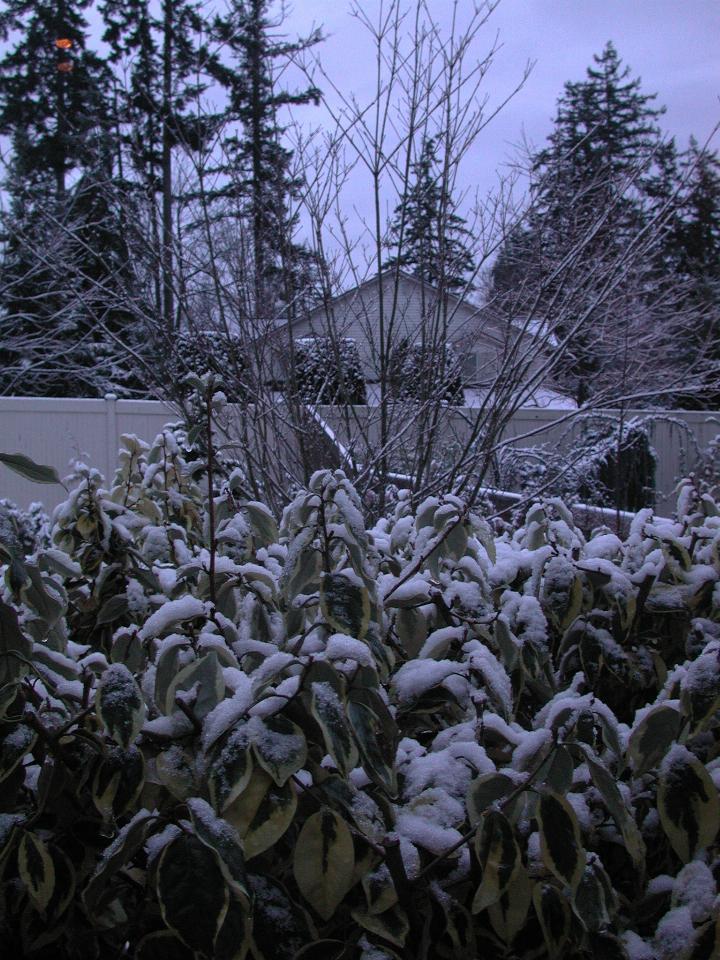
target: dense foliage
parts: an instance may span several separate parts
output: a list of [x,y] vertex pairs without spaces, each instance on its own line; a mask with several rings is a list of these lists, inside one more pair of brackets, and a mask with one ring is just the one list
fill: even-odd
[[[570,503],[579,502],[604,506],[612,505],[621,510],[635,511],[655,504],[657,455],[650,442],[647,422],[642,418],[632,418],[623,424],[600,415],[595,418],[589,418],[579,436],[573,432],[560,443],[540,445],[534,448],[508,447],[498,455],[496,467],[497,486],[505,490],[519,491],[528,496],[551,481],[553,492]],[[568,457],[568,450],[572,450],[572,457]]]
[[401,340],[394,349],[391,356],[389,373],[393,396],[400,400],[428,401],[434,399],[456,405],[462,405],[464,400],[462,371],[460,361],[451,344],[427,345]]
[[360,405],[366,402],[365,381],[356,343],[352,338],[304,337],[295,341],[295,378],[299,395],[305,401],[322,404],[351,404]]
[[[698,362],[717,361],[718,297],[717,267],[720,244],[720,179],[716,154],[691,140],[687,152],[679,153],[674,141],[663,133],[657,123],[664,110],[653,105],[657,94],[647,94],[610,41],[581,80],[566,82],[546,146],[529,156],[531,203],[527,218],[508,234],[492,270],[492,292],[501,309],[514,317],[532,316],[535,327],[542,327],[546,317],[563,316],[557,327],[557,378],[559,386],[580,405],[612,387],[617,395],[636,392],[649,397],[648,372],[659,382],[661,368],[672,370],[680,356]],[[711,409],[718,403],[712,378],[703,389],[677,383],[670,404]],[[631,269],[620,269],[629,251],[653,225],[661,227]],[[611,299],[597,296],[607,275],[617,274],[617,290]],[[569,283],[559,265],[577,256]],[[655,403],[669,405],[667,391],[659,390]],[[576,330],[578,316],[590,316],[590,322]],[[639,352],[648,366],[637,363]]]
[[714,499],[683,482],[674,523],[639,512],[624,542],[605,528],[585,536],[559,499],[534,504],[517,530],[500,534],[451,495],[414,505],[400,494],[392,514],[367,531],[359,499],[342,472],[319,471],[277,519],[260,503],[244,499],[240,474],[232,474],[209,502],[168,429],[150,446],[126,436],[110,490],[96,471],[80,468],[76,487],[54,516],[51,545],[27,557],[7,524],[1,535],[5,580],[0,608],[0,935],[10,957],[365,958],[709,958],[717,955],[720,803],[720,516]]
[[476,272],[465,220],[458,215],[447,178],[437,157],[437,144],[433,138],[425,138],[422,143],[419,157],[411,166],[412,179],[408,184],[396,208],[390,225],[388,245],[395,251],[385,262],[385,266],[404,269],[428,283],[445,290],[465,293]]

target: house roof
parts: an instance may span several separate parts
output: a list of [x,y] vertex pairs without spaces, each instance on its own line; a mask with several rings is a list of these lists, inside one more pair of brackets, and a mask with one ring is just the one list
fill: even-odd
[[[440,292],[437,286],[400,267],[386,267],[379,274],[375,274],[358,284],[347,288],[332,298],[333,302],[355,292],[358,292],[377,283],[379,279],[396,276],[408,281],[417,286],[426,288],[436,293]],[[457,304],[471,307],[480,310],[479,306],[464,298],[450,291],[444,291],[443,295]],[[309,311],[312,313],[322,308],[324,304],[320,301]]]
[[[404,281],[415,286],[439,293],[437,286],[400,267],[387,267],[378,274],[374,274],[358,284],[349,287],[332,297],[329,303],[334,304],[351,296],[357,295],[377,284],[379,279],[398,277]],[[485,307],[447,290],[444,294],[452,307],[470,309],[480,320],[485,310]],[[519,336],[529,336],[533,341],[538,338],[539,332],[536,325],[527,324],[524,317],[509,321],[509,327]],[[326,307],[325,302],[319,301],[308,312],[306,316],[295,320],[294,325],[301,328],[305,323],[311,323]],[[483,327],[482,336],[498,344],[503,344],[504,338],[490,324]],[[288,327],[288,321],[283,317],[277,321],[272,333],[280,332]],[[298,336],[311,336],[313,333],[305,334],[298,332]]]

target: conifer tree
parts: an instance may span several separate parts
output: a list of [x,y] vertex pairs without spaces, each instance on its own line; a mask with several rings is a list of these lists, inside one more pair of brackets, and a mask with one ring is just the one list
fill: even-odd
[[86,47],[87,23],[83,15],[91,0],[7,0],[0,15],[0,37],[13,44],[0,62],[0,132],[12,139],[15,153],[24,176],[41,177],[53,175],[58,206],[64,201],[68,176],[75,170],[91,163],[97,148],[98,139],[107,134],[108,110],[107,98],[108,74],[101,59]]
[[128,264],[122,234],[112,229],[113,142],[108,98],[109,74],[102,60],[86,47],[85,0],[10,0],[0,17],[0,29],[11,47],[0,62],[0,131],[9,137],[13,152],[3,185],[9,202],[3,220],[3,260],[2,317],[3,368],[0,388],[3,392],[64,395],[95,395],[113,387],[113,350],[96,321],[101,314],[108,327],[121,330],[126,320],[113,305],[113,287]]
[[[101,6],[105,27],[104,39],[110,47],[110,63],[127,67],[128,86],[118,92],[117,116],[121,141],[127,152],[131,170],[125,171],[126,188],[139,191],[149,203],[150,246],[156,250],[155,298],[168,334],[177,326],[176,282],[174,258],[174,152],[176,148],[198,149],[203,145],[212,117],[198,120],[197,101],[205,87],[205,70],[211,58],[203,40],[206,26],[199,3],[164,0],[159,11],[147,0],[106,0]],[[155,210],[155,200],[160,198],[160,210]]]
[[709,286],[720,282],[720,161],[716,154],[706,149],[701,149],[695,139],[691,138],[689,148],[682,158],[683,166],[688,175],[688,183],[682,200],[681,219],[674,241],[678,251],[681,270],[689,277]]
[[[665,111],[652,105],[656,95],[642,93],[640,78],[631,78],[630,68],[623,65],[612,42],[607,44],[582,81],[565,83],[548,145],[531,158],[531,210],[525,222],[511,233],[493,268],[492,289],[493,297],[514,296],[518,314],[524,310],[561,311],[564,300],[574,295],[574,317],[581,315],[596,294],[591,277],[603,278],[622,261],[625,252],[648,218],[674,188],[667,178],[672,169],[672,146],[665,142],[655,120]],[[558,366],[558,378],[581,404],[593,394],[593,381],[613,361],[606,351],[615,336],[609,326],[628,323],[628,317],[618,317],[615,306],[608,315],[601,306],[589,323],[562,346],[562,359]],[[577,267],[572,277],[559,267],[582,245],[585,273],[580,277]],[[644,279],[628,276],[628,282],[642,288],[654,265],[648,260]],[[556,332],[560,341],[567,331],[560,324]],[[635,290],[628,292],[626,303],[636,298]]]
[[419,159],[411,166],[411,180],[395,211],[390,227],[390,245],[396,252],[386,260],[386,267],[402,267],[430,284],[439,285],[449,291],[465,289],[474,269],[473,257],[468,245],[465,221],[457,213],[452,199],[443,187],[442,175],[437,169],[437,146],[434,138],[428,137],[423,140]]
[[695,139],[691,138],[689,148],[681,157],[682,171],[687,180],[678,217],[672,234],[667,240],[676,266],[676,276],[685,286],[688,307],[694,307],[699,318],[689,338],[677,346],[684,353],[701,352],[716,368],[715,387],[700,397],[679,397],[677,402],[681,405],[716,410],[720,407],[720,389],[717,385],[720,374],[720,162],[716,154],[700,147]]
[[[228,104],[224,117],[229,129],[224,141],[226,161],[223,170],[228,179],[222,197],[236,200],[249,224],[253,259],[252,287],[256,313],[266,315],[280,303],[287,312],[307,294],[307,288],[313,285],[314,265],[308,251],[292,241],[296,218],[290,211],[290,200],[295,197],[301,184],[292,172],[292,151],[282,142],[285,130],[278,114],[283,108],[319,102],[320,91],[313,86],[294,91],[280,88],[277,77],[282,67],[295,55],[321,41],[321,33],[316,30],[306,37],[289,42],[275,33],[282,24],[282,16],[272,19],[272,0],[230,0],[226,15],[216,17],[213,30],[225,49],[224,63],[216,62],[213,67],[215,76],[226,89]],[[239,123],[239,129],[232,129],[233,123]]]

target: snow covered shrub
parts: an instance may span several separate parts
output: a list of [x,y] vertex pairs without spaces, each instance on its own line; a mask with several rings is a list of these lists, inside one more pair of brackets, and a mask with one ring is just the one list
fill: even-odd
[[319,404],[339,404],[360,405],[365,403],[365,383],[356,343],[350,338],[307,337],[298,339],[295,344],[295,358],[297,385],[301,398],[309,402]]
[[7,956],[223,960],[486,958],[643,958],[708,960],[720,950],[718,882],[720,871],[720,513],[711,497],[684,483],[674,524],[640,511],[625,542],[605,530],[585,538],[560,499],[535,504],[516,529],[496,538],[484,520],[451,495],[414,503],[400,491],[391,515],[367,531],[356,492],[341,471],[319,471],[277,518],[230,481],[209,485],[215,496],[207,501],[168,430],[150,446],[126,437],[112,488],[87,467],[53,520],[53,545],[27,560],[5,539],[0,624],[0,933]]
[[451,344],[446,344],[441,358],[439,349],[432,349],[404,340],[394,348],[390,360],[390,377],[393,394],[398,400],[418,400],[439,399],[451,404],[462,405],[464,400],[461,364]]
[[568,441],[529,448],[505,447],[497,464],[498,486],[503,489],[521,492],[527,496],[542,488],[548,478],[552,479],[552,491],[567,501],[617,507],[623,510],[637,511],[654,503],[656,457],[643,424],[631,422],[624,427],[622,443],[618,445],[618,429],[615,423],[608,421],[593,426],[579,438],[572,438],[572,454],[568,454]]
[[193,375],[197,378],[212,374],[226,385],[229,402],[242,403],[246,398],[246,392],[242,384],[247,364],[239,341],[231,340],[226,337],[215,338],[211,331],[192,331],[173,335],[171,350],[161,349],[163,372],[163,388],[183,400],[191,394],[194,388],[188,375]]
[[656,465],[656,456],[650,444],[649,436],[643,424],[631,422],[624,427],[621,440],[618,425],[614,423],[605,425],[598,430],[592,431],[585,439],[589,462],[578,492],[582,501],[611,504],[620,509],[634,511],[654,504]]
[[49,519],[41,503],[35,502],[31,503],[27,510],[23,510],[10,500],[0,498],[0,524],[9,523],[26,554],[32,553],[40,547],[47,547],[49,543]]
[[695,475],[698,488],[716,498],[720,497],[720,433],[701,450],[699,462],[695,468]]

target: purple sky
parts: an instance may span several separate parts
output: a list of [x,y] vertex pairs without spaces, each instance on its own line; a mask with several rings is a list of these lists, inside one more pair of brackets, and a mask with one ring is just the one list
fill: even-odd
[[[668,107],[660,122],[662,129],[676,136],[679,149],[684,148],[691,133],[703,142],[720,118],[720,3],[716,0],[503,0],[492,15],[477,46],[478,54],[488,51],[498,33],[501,46],[487,79],[486,88],[492,102],[507,94],[517,82],[528,59],[536,64],[525,86],[482,134],[465,175],[484,191],[492,188],[498,168],[511,159],[523,135],[536,147],[541,146],[550,130],[558,99],[566,80],[582,80],[595,52],[600,53],[608,39],[613,41],[623,62],[631,67],[632,77],[641,77],[643,93],[658,93],[656,104]],[[368,43],[356,21],[349,14],[349,3],[332,0],[297,0],[284,28],[289,34],[306,33],[313,24],[321,24],[328,38],[317,50],[329,75],[346,91],[354,91],[361,101],[369,88]],[[452,4],[447,0],[428,0],[430,9],[441,22],[449,20]],[[309,107],[302,113],[309,123],[321,123],[321,111]],[[351,190],[352,202],[362,206],[363,190],[360,183]],[[365,10],[377,11],[379,0],[364,0]],[[460,13],[469,10],[472,0],[458,0]],[[716,150],[720,136],[713,141]]]

